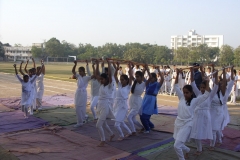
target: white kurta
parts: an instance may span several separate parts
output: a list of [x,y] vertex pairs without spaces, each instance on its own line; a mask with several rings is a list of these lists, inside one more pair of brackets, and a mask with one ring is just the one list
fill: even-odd
[[42,99],[44,91],[44,83],[43,85],[44,74],[40,74],[37,78],[36,80],[37,92],[36,98],[41,99]]
[[[190,138],[199,139],[213,139],[212,128],[210,112],[211,103],[213,98],[216,94],[218,89],[218,85],[214,85],[214,87],[212,91],[210,93],[208,98],[197,106],[196,107],[194,111],[193,122],[192,130],[191,131]],[[195,83],[196,82],[192,82],[191,85],[195,94],[197,97],[202,95],[201,90],[200,92]]]
[[82,107],[86,108],[87,102],[87,92],[86,90],[88,83],[91,79],[91,77],[89,76],[83,76],[83,77],[78,74],[76,74],[77,82],[77,89],[75,95],[75,102],[74,100],[75,107]]
[[136,83],[136,85],[134,91],[134,93],[132,93],[129,99],[129,105],[130,109],[129,113],[135,114],[136,115],[138,114],[142,104],[142,98],[141,96],[144,91],[145,87],[145,82],[140,83],[142,84]]
[[174,87],[178,96],[179,100],[178,109],[178,115],[175,121],[174,128],[174,132],[173,136],[175,140],[183,142],[186,142],[189,138],[192,126],[193,114],[195,107],[199,105],[199,104],[207,99],[209,95],[209,92],[206,91],[204,94],[196,98],[193,98],[189,107],[186,103],[186,101],[182,91],[180,89],[177,83],[176,85],[175,83]]
[[224,119],[222,129],[223,130],[227,125],[230,121],[230,117],[229,115],[227,103],[229,95],[230,95],[232,88],[234,84],[234,80],[230,80],[227,84],[227,87],[224,98],[223,99],[223,111]]
[[30,81],[30,78],[28,82],[24,82],[23,79],[22,80],[18,74],[16,76],[19,81],[22,85],[21,103],[21,105],[23,105],[27,107],[29,107],[32,103],[34,99],[34,94],[32,94],[33,90],[32,89],[33,83],[35,83],[35,78],[36,80],[37,76],[34,76]]
[[[227,88],[226,92],[224,96],[222,94],[220,90],[219,94],[219,98],[217,94],[215,94],[212,101],[210,110],[212,126],[212,129],[217,131],[221,130],[224,127],[223,122],[224,124],[224,119],[228,124],[229,120],[229,116],[226,104],[228,96],[229,96],[233,83],[233,81],[230,81],[227,87]],[[228,113],[223,113],[226,112]],[[222,101],[222,105],[221,103]],[[227,109],[224,109],[225,108]]]
[[36,75],[32,75],[32,77],[29,77],[29,81],[32,81],[34,79],[33,83],[32,84],[32,93],[34,97],[34,99],[36,99],[37,93],[37,89],[36,80],[37,76]]
[[115,118],[115,121],[122,122],[123,122],[127,114],[128,108],[127,99],[128,101],[128,96],[130,92],[131,89],[131,85],[128,85],[124,87],[122,87],[122,85],[119,81],[118,85],[118,89],[116,94],[116,98],[114,102],[113,110]]
[[106,118],[110,118],[113,119],[114,117],[114,116],[111,109],[110,108],[112,97],[112,92],[114,91],[114,87],[116,87],[111,83],[105,86],[103,85],[100,86],[99,92],[99,96],[97,108],[96,114],[97,112],[97,117],[101,120],[106,120]]

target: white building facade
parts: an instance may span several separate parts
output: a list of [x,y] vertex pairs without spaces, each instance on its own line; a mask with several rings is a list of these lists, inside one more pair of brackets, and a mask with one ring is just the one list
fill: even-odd
[[4,46],[5,53],[5,57],[9,60],[18,61],[24,61],[30,58],[31,56],[32,58],[31,48],[33,47],[21,47],[23,46],[17,47],[8,47]]
[[42,43],[33,43],[32,46],[27,46],[26,47],[20,46],[16,47],[12,47],[4,46],[5,53],[5,57],[9,60],[18,61],[26,61],[26,60],[31,58],[32,56],[31,50],[33,45],[34,46],[35,46],[42,49],[43,45]]
[[202,44],[206,44],[210,47],[216,47],[221,48],[221,47],[224,43],[224,39],[223,35],[198,35],[195,30],[190,30],[188,34],[189,35],[177,35],[171,36],[171,47],[172,49],[176,49],[180,47],[196,47]]

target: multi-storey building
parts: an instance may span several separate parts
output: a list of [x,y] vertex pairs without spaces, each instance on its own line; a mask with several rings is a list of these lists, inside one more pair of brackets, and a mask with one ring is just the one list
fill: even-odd
[[172,49],[176,49],[180,47],[195,47],[200,45],[201,44],[206,44],[210,47],[216,47],[220,48],[223,44],[224,43],[223,36],[224,35],[198,35],[195,30],[190,30],[188,34],[189,35],[177,35],[171,36],[171,47]]
[[5,57],[10,60],[17,61],[22,61],[22,60],[24,61],[31,58],[32,56],[31,50],[33,45],[34,46],[41,48],[43,47],[42,43],[33,43],[32,46],[29,46],[24,47],[22,46],[14,47],[4,46],[5,53]]

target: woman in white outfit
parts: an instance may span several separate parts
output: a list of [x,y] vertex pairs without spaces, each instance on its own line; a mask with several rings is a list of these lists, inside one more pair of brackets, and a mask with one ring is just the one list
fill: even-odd
[[78,70],[79,73],[77,74],[75,70],[77,65],[77,61],[74,61],[74,65],[72,69],[73,76],[74,75],[77,79],[77,89],[75,93],[75,97],[74,102],[76,110],[77,122],[77,124],[73,126],[75,127],[79,127],[82,126],[85,120],[86,113],[87,99],[87,91],[86,89],[88,85],[88,82],[94,77],[88,76],[86,76],[85,72],[85,68],[83,67],[79,67]]
[[36,82],[37,93],[36,98],[36,108],[39,110],[43,109],[42,108],[42,99],[44,91],[44,86],[43,81],[45,73],[45,67],[42,59],[41,61],[42,67],[42,68],[41,67],[41,66],[37,67],[37,73],[40,69],[43,69],[42,70],[41,74],[37,77]]
[[[115,85],[113,84],[112,79],[112,75],[111,70],[107,73],[109,74],[103,73],[100,76],[99,67],[99,63],[97,59],[96,61],[96,78],[100,80],[101,84],[99,91],[99,95],[97,107],[97,115],[98,119],[96,125],[96,127],[98,130],[101,140],[100,144],[97,146],[101,147],[105,145],[105,141],[106,141],[104,130],[106,130],[110,136],[110,140],[111,142],[114,137],[114,135],[112,131],[108,125],[106,119],[108,118],[113,119],[114,117],[114,116],[111,109],[112,102],[111,104],[112,98],[112,93],[114,90]],[[110,67],[110,62],[108,62],[108,67]]]
[[136,117],[139,113],[140,107],[141,109],[142,102],[142,98],[141,96],[144,91],[146,86],[145,87],[144,77],[143,77],[145,70],[143,72],[139,71],[138,70],[135,74],[135,79],[131,89],[131,95],[129,100],[129,104],[130,110],[127,117],[128,119],[129,124],[132,132],[132,135],[136,135],[136,130],[135,125],[141,129],[145,129],[144,128],[136,119]]
[[[217,71],[214,75],[215,79],[215,83],[213,89],[210,93],[208,98],[197,106],[196,107],[194,111],[193,122],[192,130],[191,131],[190,138],[195,139],[196,147],[197,145],[197,150],[196,155],[200,155],[202,152],[202,145],[201,140],[205,139],[209,139],[211,140],[213,139],[212,128],[210,112],[211,102],[213,98],[216,94],[218,89],[218,73]],[[207,85],[208,81],[205,81],[200,84],[200,91],[197,87],[194,80],[193,76],[191,76],[191,85],[196,96],[198,97],[205,93],[206,88],[208,84]],[[192,70],[191,75],[193,75],[193,71]],[[202,77],[203,79],[205,78],[203,77]]]
[[125,123],[124,121],[126,117],[128,110],[128,106],[127,102],[129,94],[131,89],[132,79],[132,70],[130,66],[129,71],[130,78],[129,79],[127,75],[121,75],[120,79],[120,83],[117,77],[117,72],[119,68],[119,63],[117,63],[117,68],[114,75],[116,82],[118,85],[118,89],[116,93],[116,97],[114,103],[113,109],[115,118],[115,127],[118,132],[119,136],[119,139],[117,140],[123,140],[124,136],[125,137],[122,131],[121,126],[126,130],[127,130],[128,134],[125,136],[127,137],[131,135],[131,131]]
[[[99,78],[98,80],[96,76],[95,61],[92,65],[93,73],[93,79],[91,81],[91,99],[90,106],[91,104],[90,108],[93,115],[94,120],[97,120],[97,118],[95,110],[94,110],[97,105],[98,100],[99,96],[99,89],[101,85],[100,80],[99,82]],[[86,66],[88,75],[88,76],[92,76],[92,75],[89,68],[88,61]]]
[[[231,76],[231,80],[227,86],[226,76],[225,70],[223,70],[223,79],[220,78],[217,94],[215,94],[212,101],[210,110],[213,134],[213,140],[211,140],[210,145],[210,150],[214,150],[215,145],[217,137],[217,133],[218,135],[218,139],[220,143],[222,142],[221,138],[222,134],[222,130],[227,123],[229,123],[229,116],[226,104],[227,102],[228,97],[231,91],[233,84],[233,73]],[[233,67],[232,70],[233,72]]]
[[236,102],[236,98],[238,95],[238,88],[237,84],[238,80],[238,75],[236,75],[236,71],[235,68],[233,72],[234,76],[234,84],[232,88],[231,94],[231,98],[230,103],[234,104],[235,106]]
[[[180,160],[185,160],[185,158],[186,157],[188,157],[188,153],[190,152],[190,148],[189,148],[184,144],[189,138],[192,127],[193,119],[193,115],[195,107],[199,105],[208,98],[209,94],[208,90],[202,95],[198,96],[197,98],[193,98],[193,91],[191,85],[186,85],[183,87],[183,91],[181,91],[178,85],[178,80],[179,70],[177,70],[177,74],[174,87],[176,91],[177,95],[179,99],[178,110],[178,115],[175,121],[174,132],[173,136],[175,140],[174,147],[176,153],[179,159]],[[183,152],[187,153],[184,158],[184,156]],[[206,89],[209,90],[209,88]]]

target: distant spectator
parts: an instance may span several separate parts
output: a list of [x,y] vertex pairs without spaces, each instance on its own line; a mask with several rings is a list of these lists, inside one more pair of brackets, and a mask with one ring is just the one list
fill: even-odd
[[197,63],[195,63],[193,64],[194,70],[194,78],[196,85],[198,88],[199,89],[200,89],[200,85],[202,81],[201,71],[200,73],[199,70],[199,66],[201,66]]

